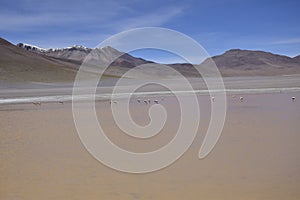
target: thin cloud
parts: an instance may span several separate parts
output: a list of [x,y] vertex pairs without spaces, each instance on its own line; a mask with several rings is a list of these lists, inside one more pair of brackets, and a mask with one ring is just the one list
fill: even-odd
[[160,26],[166,23],[175,17],[176,17],[184,12],[183,11],[184,7],[173,7],[175,8],[170,8],[158,11],[153,13],[142,15],[120,20],[113,24],[115,25],[119,32],[120,31],[127,30],[127,29],[140,27],[155,26]]
[[300,38],[288,38],[290,39],[286,39],[274,41],[273,40],[272,44],[280,44],[278,45],[283,44],[299,44],[300,42]]
[[[0,7],[0,30],[5,31],[15,31],[38,30],[38,28],[45,28],[54,29],[60,25],[76,26],[79,24],[83,25],[83,27],[88,27],[93,24],[103,24],[113,22],[113,19],[122,13],[130,13],[130,8],[120,3],[115,2],[111,2],[101,3],[101,8],[98,3],[96,5],[85,3],[71,2],[67,3],[63,1],[58,8],[56,2],[49,3],[42,1],[36,1],[30,2],[30,4],[21,1],[19,6],[22,12],[18,12],[15,10],[6,10]],[[31,6],[33,2],[35,6]]]
[[[38,27],[41,26],[45,26],[63,24],[72,22],[76,21],[74,19],[64,15],[52,14],[43,14],[25,15],[21,15],[3,14],[4,13],[0,14],[0,21],[1,27],[0,25],[0,30],[10,30],[8,31],[17,30],[25,30]],[[65,20],[57,20],[63,18]]]
[[19,31],[36,30],[39,28],[45,28],[54,29],[58,26],[64,25],[72,27],[77,27],[78,24],[81,24],[80,29],[97,30],[101,29],[107,32],[117,32],[133,28],[144,26],[161,26],[163,25],[175,17],[183,13],[184,7],[171,7],[154,11],[150,10],[148,12],[141,14],[140,12],[121,3],[115,3],[111,4],[108,4],[98,9],[94,9],[90,8],[84,11],[79,8],[73,8],[73,10],[62,8],[54,11],[50,5],[47,11],[44,4],[36,9],[29,12],[18,13],[14,12],[0,12],[0,30],[5,31]]

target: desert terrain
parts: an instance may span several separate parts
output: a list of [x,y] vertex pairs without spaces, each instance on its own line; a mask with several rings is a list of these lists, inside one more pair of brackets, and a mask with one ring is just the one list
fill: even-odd
[[[98,161],[91,155],[80,141],[74,122],[72,110],[72,95],[74,79],[84,56],[92,50],[78,46],[66,49],[37,52],[21,45],[14,45],[4,40],[0,41],[0,199],[30,200],[49,199],[155,199],[197,199],[201,198],[209,200],[222,199],[281,199],[298,200],[300,196],[300,145],[299,123],[300,115],[300,71],[299,57],[292,58],[259,51],[237,50],[229,50],[222,55],[213,57],[222,74],[227,94],[227,112],[225,124],[220,139],[211,153],[204,159],[198,159],[198,153],[207,129],[211,113],[210,105],[219,99],[217,95],[213,99],[209,94],[204,80],[196,76],[187,63],[169,65],[187,75],[199,101],[201,116],[200,124],[195,141],[185,154],[178,160],[168,167],[152,173],[140,174],[123,173],[109,168]],[[143,125],[149,123],[149,109],[155,104],[155,100],[166,109],[168,116],[167,122],[159,134],[147,140],[135,139],[127,135],[117,127],[112,116],[110,96],[120,75],[136,65],[143,64],[159,65],[150,61],[125,54],[114,63],[99,83],[96,92],[96,114],[111,141],[123,148],[135,152],[146,152],[155,150],[163,146],[174,137],[180,120],[180,112],[177,100],[171,92],[155,85],[150,85],[139,90],[130,100],[130,112],[137,123]],[[123,102],[122,95],[127,94],[127,90],[145,80],[128,78],[120,88],[120,98],[116,100],[116,105]],[[175,79],[169,79],[164,82],[176,87],[178,95],[190,96]],[[114,49],[109,47],[97,50],[103,58],[108,59],[111,55],[121,53]],[[150,69],[145,73],[158,73],[154,70]],[[88,81],[83,91],[90,88]]]

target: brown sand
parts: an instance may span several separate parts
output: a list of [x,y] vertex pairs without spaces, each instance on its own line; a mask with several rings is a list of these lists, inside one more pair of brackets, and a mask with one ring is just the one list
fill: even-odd
[[[32,105],[0,105],[0,199],[29,200],[52,199],[87,199],[91,200],[96,199],[189,199],[264,199],[300,199],[300,122],[300,93],[290,93],[288,94],[260,94],[244,95],[244,102],[239,102],[239,95],[235,99],[228,95],[228,109],[226,123],[220,139],[218,143],[211,154],[203,160],[199,160],[197,156],[207,124],[209,116],[208,106],[209,102],[209,96],[200,96],[202,120],[198,136],[190,149],[174,164],[162,170],[147,174],[135,175],[118,172],[103,165],[93,158],[85,149],[79,139],[74,126],[70,104],[42,104],[41,107]],[[109,136],[114,142],[131,150],[140,151],[147,151],[161,146],[173,136],[176,129],[177,120],[176,102],[172,97],[164,99],[161,103],[170,108],[173,117],[161,134],[148,143],[144,140],[141,145],[136,141],[131,141],[132,138],[125,136],[116,128],[111,119],[108,102],[97,102],[98,115],[104,125],[109,126]],[[139,104],[133,101],[131,105],[133,114],[141,125],[147,121],[146,111],[149,105]],[[292,96],[296,96],[296,102],[291,101]]]

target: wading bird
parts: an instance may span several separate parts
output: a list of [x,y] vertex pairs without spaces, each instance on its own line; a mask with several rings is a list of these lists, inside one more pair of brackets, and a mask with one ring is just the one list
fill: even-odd
[[243,102],[244,98],[245,97],[240,96],[240,102]]
[[292,101],[294,102],[296,98],[294,97],[292,97]]
[[36,106],[41,106],[41,102],[34,102],[32,103]]

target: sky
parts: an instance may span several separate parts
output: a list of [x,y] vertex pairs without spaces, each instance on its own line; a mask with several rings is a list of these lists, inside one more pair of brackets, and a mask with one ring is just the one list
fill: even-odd
[[[6,39],[15,44],[20,42],[32,44],[45,48],[57,48],[71,46],[77,44],[93,48],[107,38],[122,31],[142,27],[159,27],[168,28],[185,34],[192,38],[202,45],[211,56],[221,54],[230,49],[237,49],[261,50],[293,57],[300,54],[300,0],[220,0],[216,1],[212,0],[184,0],[180,1],[160,0],[113,0],[109,1],[57,0],[46,1],[36,0],[0,0],[0,37]],[[133,52],[133,55],[164,63],[175,62],[179,60],[171,54],[148,50]]]

